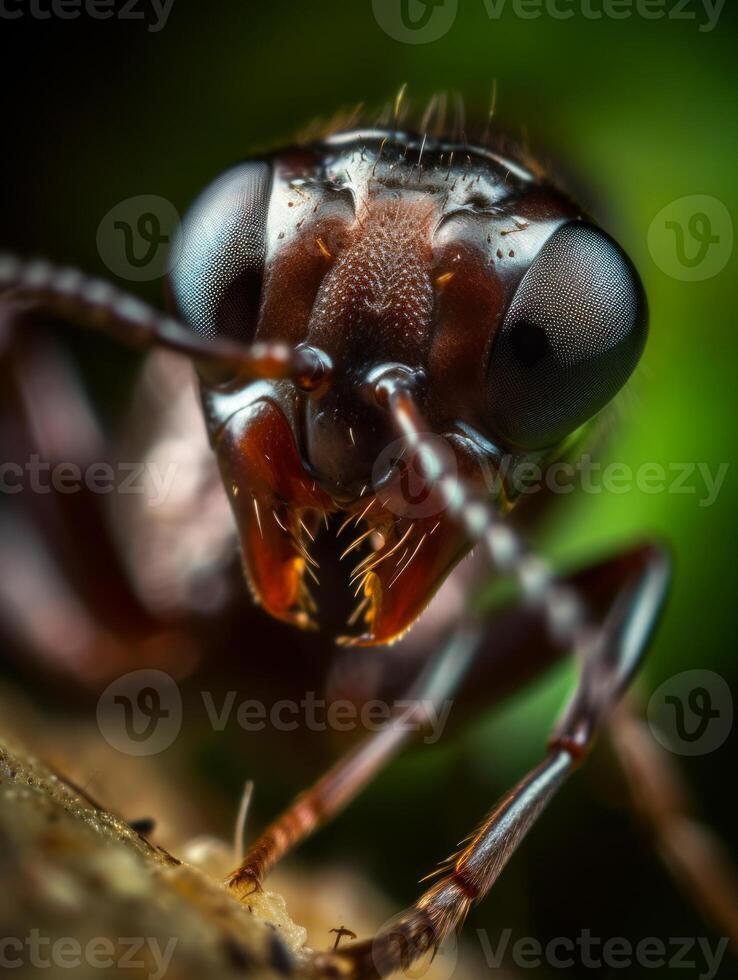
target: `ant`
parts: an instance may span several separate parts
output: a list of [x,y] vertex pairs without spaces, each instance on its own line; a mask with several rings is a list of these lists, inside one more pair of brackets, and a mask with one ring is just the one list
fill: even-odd
[[[405,131],[396,126],[345,130],[238,164],[215,181],[194,204],[182,226],[168,286],[170,317],[104,283],[42,261],[0,260],[0,286],[57,317],[139,348],[162,347],[188,358],[198,371],[203,416],[236,524],[245,576],[253,597],[271,616],[301,629],[315,628],[318,609],[310,587],[317,565],[311,550],[322,528],[354,529],[358,535],[343,553],[359,557],[349,581],[358,601],[338,642],[353,649],[383,646],[402,640],[438,591],[434,649],[421,627],[402,643],[423,642],[426,663],[412,690],[416,722],[422,722],[428,705],[451,697],[481,663],[494,685],[498,628],[467,603],[471,565],[460,560],[475,550],[474,574],[513,579],[520,597],[513,635],[521,684],[553,657],[574,651],[579,681],[540,762],[491,812],[413,906],[371,940],[345,943],[312,959],[315,976],[385,977],[435,947],[487,893],[550,799],[586,757],[639,667],[669,587],[670,562],[659,544],[644,542],[561,578],[529,546],[514,520],[524,496],[510,475],[527,462],[545,468],[572,455],[601,427],[603,412],[635,369],[647,339],[647,303],[638,274],[621,247],[533,164],[483,141]],[[227,881],[236,896],[246,899],[280,858],[350,801],[401,747],[411,726],[396,716],[354,748],[258,837]]]

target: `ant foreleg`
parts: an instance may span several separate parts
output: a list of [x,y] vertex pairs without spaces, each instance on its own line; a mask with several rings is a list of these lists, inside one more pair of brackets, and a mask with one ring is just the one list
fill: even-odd
[[730,937],[733,950],[738,955],[738,871],[729,853],[715,832],[701,821],[681,767],[675,757],[656,742],[646,723],[638,715],[638,706],[627,701],[614,713],[609,726],[609,737],[628,783],[633,806],[652,836],[653,844],[671,875],[705,921],[713,925],[718,934]]
[[316,976],[338,976],[360,980],[383,977],[399,969],[404,969],[428,951],[437,947],[450,932],[462,923],[470,907],[486,895],[530,828],[556,792],[590,750],[596,734],[619,699],[643,653],[663,601],[668,580],[668,562],[658,549],[643,549],[639,569],[621,587],[605,621],[588,642],[578,685],[560,722],[553,731],[546,758],[495,807],[460,854],[454,855],[439,873],[443,876],[387,930],[372,939],[343,947],[340,952],[320,954],[312,961]]
[[290,850],[330,819],[340,812],[395,755],[414,733],[425,726],[432,708],[436,710],[453,694],[479,647],[481,625],[471,618],[444,643],[422,672],[404,704],[379,731],[368,736],[342,758],[308,790],[302,794],[266,829],[249,849],[241,866],[229,876],[228,885],[243,898],[258,888],[269,870]]
[[[483,624],[470,619],[436,654],[403,701],[420,705],[433,697],[437,703],[454,695],[454,711],[448,720],[457,721],[478,710],[484,710],[518,690],[563,656],[563,649],[551,642],[544,616],[514,604]],[[418,728],[419,719],[408,719],[406,712],[394,718],[347,753],[309,789],[304,792],[253,842],[242,865],[231,876],[230,885],[243,896],[259,886],[274,865],[315,831],[335,817],[396,756]],[[562,584],[584,595],[589,606],[603,616],[613,595],[637,571],[653,552],[649,545],[637,547],[562,578]],[[458,659],[468,643],[469,651],[463,664]],[[386,700],[395,701],[396,690]],[[433,694],[433,678],[437,689]]]

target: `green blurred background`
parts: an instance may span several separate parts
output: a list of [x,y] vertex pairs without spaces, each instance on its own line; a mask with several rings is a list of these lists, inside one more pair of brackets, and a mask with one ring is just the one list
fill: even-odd
[[[651,338],[640,370],[623,402],[622,426],[607,452],[637,468],[642,463],[732,464],[714,505],[700,507],[701,483],[696,494],[630,492],[573,498],[543,549],[568,562],[645,533],[667,541],[675,557],[675,582],[668,609],[644,671],[644,692],[687,668],[716,670],[736,690],[735,466],[736,257],[706,281],[690,282],[662,271],[648,247],[648,231],[659,210],[685,196],[710,195],[734,213],[737,164],[736,7],[727,5],[714,31],[700,30],[706,11],[694,0],[684,9],[697,19],[588,19],[577,2],[571,19],[522,19],[509,4],[499,19],[490,19],[482,0],[462,0],[454,23],[442,39],[423,44],[400,43],[382,29],[368,0],[201,4],[176,0],[164,29],[152,33],[140,22],[2,20],[4,103],[2,246],[65,261],[106,276],[96,248],[97,224],[115,203],[142,193],[163,195],[181,211],[209,178],[256,147],[290,137],[311,119],[360,102],[378,107],[407,82],[410,101],[421,103],[437,90],[461,91],[470,107],[484,113],[495,78],[499,122],[556,161],[590,209],[631,254],[644,280],[651,307]],[[675,890],[609,784],[607,753],[600,751],[544,818],[487,902],[470,917],[469,929],[511,926],[519,936],[576,936],[583,926],[602,936],[711,936]],[[334,826],[305,847],[303,860],[356,863],[398,903],[413,898],[416,880],[466,832],[490,803],[537,760],[569,675],[561,670],[441,748],[411,750]],[[738,843],[737,741],[733,734],[719,750],[683,762],[707,817],[735,850]],[[91,385],[103,409],[124,395],[135,360],[106,346],[96,350]],[[236,796],[247,751],[215,766],[213,745],[202,750],[201,767],[224,796]],[[253,820],[264,821],[299,786],[262,784]],[[136,286],[136,293],[159,304],[161,282]],[[719,976],[738,976],[738,968],[726,960]],[[474,947],[480,975],[487,975],[480,951]],[[534,972],[543,978],[562,974],[542,967]],[[568,976],[592,975],[573,967]]]

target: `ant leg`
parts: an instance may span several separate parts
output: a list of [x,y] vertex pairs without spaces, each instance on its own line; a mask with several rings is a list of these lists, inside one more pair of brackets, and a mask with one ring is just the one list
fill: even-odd
[[643,654],[665,594],[668,578],[668,561],[656,548],[644,553],[642,568],[621,587],[603,624],[595,632],[588,631],[578,687],[549,741],[549,751],[544,760],[493,809],[466,847],[439,870],[441,878],[395,921],[394,925],[371,940],[345,946],[339,952],[320,954],[313,959],[314,975],[370,980],[403,969],[443,941],[444,937],[462,923],[471,905],[485,897],[524,837],[559,788],[588,753],[598,731],[618,701]]
[[738,954],[738,871],[722,842],[711,829],[700,821],[681,768],[671,754],[656,742],[647,725],[636,713],[637,706],[626,701],[613,716],[609,728],[609,737],[628,783],[633,805],[651,833],[655,847],[674,879],[705,920],[713,925],[718,934],[730,937],[734,951]]
[[324,382],[330,373],[330,365],[326,355],[308,346],[294,348],[281,344],[257,343],[251,346],[222,340],[206,340],[198,336],[191,328],[172,317],[161,314],[134,296],[122,292],[108,282],[85,276],[75,269],[55,266],[43,260],[24,261],[10,255],[0,255],[0,288],[14,299],[33,305],[36,311],[60,318],[80,328],[104,334],[134,348],[163,347],[190,358],[201,370],[229,370],[244,378],[291,379],[300,387],[311,390]]
[[[476,499],[470,487],[444,471],[444,466],[427,435],[427,425],[418,407],[417,380],[405,370],[390,367],[377,378],[374,396],[391,414],[395,426],[418,456],[421,470],[431,483],[436,482],[439,496],[451,515],[470,537],[481,544],[497,567],[517,578],[529,603],[545,610],[553,631],[567,638],[581,651],[588,646],[586,617],[573,590],[561,587],[552,578],[544,563],[531,554],[509,528],[505,527],[484,502]],[[735,938],[738,927],[736,912],[737,877],[723,857],[721,847],[707,830],[692,822],[688,829],[682,816],[685,798],[678,773],[666,761],[661,768],[638,735],[643,729],[631,727],[629,744],[623,736],[615,745],[636,792],[640,794],[642,808],[649,816],[662,846],[667,863],[713,920]],[[661,803],[654,791],[660,769],[661,781],[669,782],[667,775],[671,769],[671,784],[663,787],[667,795]],[[622,680],[627,682],[630,673],[626,668]]]
[[105,516],[132,590],[151,615],[169,621],[205,616],[209,619],[232,599],[244,595],[241,580],[231,575],[236,546],[232,512],[202,418],[202,410],[191,366],[185,360],[166,351],[156,351],[147,357],[130,393],[128,409],[116,428],[111,450],[115,460],[139,461],[141,492],[109,494]]
[[[87,399],[77,372],[52,330],[26,330],[31,314],[4,303],[0,312],[6,335],[6,349],[0,357],[3,379],[2,409],[6,420],[3,436],[3,452],[18,458],[17,467],[35,458],[49,475],[61,467],[73,467],[79,475],[95,464],[110,465],[109,450],[93,408]],[[47,544],[72,585],[100,614],[109,614],[110,621],[149,628],[153,626],[143,608],[136,602],[122,567],[106,514],[107,495],[95,492],[81,475],[69,492],[57,492],[49,476],[47,487],[27,486],[11,503],[22,504],[44,534]],[[59,405],[64,407],[63,425],[60,421]]]
[[[422,713],[430,698],[436,709],[442,700],[454,697],[454,715],[465,716],[479,710],[488,710],[493,704],[520,689],[563,656],[563,648],[551,642],[543,615],[516,605],[482,625],[471,620],[437,652],[406,698]],[[301,795],[253,842],[241,866],[229,877],[230,885],[242,896],[258,888],[274,865],[309,836],[336,816],[396,755],[419,726],[421,719],[398,715],[343,756],[319,781]],[[604,615],[614,594],[649,561],[654,549],[644,544],[577,571],[561,582],[585,596],[588,604],[596,613]],[[381,695],[386,703],[394,703],[406,693],[400,687]],[[462,664],[459,650],[468,650]],[[433,678],[438,688],[433,692]]]
[[[108,450],[92,407],[86,399],[79,378],[51,330],[26,328],[30,312],[0,297],[0,376],[2,380],[0,403],[3,420],[1,452],[7,468],[0,508],[0,633],[4,654],[18,657],[26,667],[30,659],[88,682],[97,681],[150,659],[153,651],[166,658],[190,642],[183,623],[165,622],[151,615],[134,593],[108,519],[109,495],[96,492],[83,476],[91,465],[108,464]],[[73,485],[59,489],[51,474],[71,469]],[[63,421],[59,415],[59,405],[64,405]]]
[[228,877],[228,884],[242,899],[258,889],[267,873],[285,854],[335,815],[353,799],[415,733],[426,725],[429,719],[454,692],[479,647],[481,627],[476,620],[471,619],[451,635],[430,661],[411,691],[402,710],[396,710],[388,721],[379,731],[368,736],[344,756],[316,783],[293,802],[291,806],[266,829],[249,849],[241,865]]

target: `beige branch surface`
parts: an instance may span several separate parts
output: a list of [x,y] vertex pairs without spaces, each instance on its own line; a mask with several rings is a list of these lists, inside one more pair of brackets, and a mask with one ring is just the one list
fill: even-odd
[[301,977],[305,931],[290,922],[281,897],[267,893],[258,899],[258,907],[240,904],[214,879],[148,842],[120,818],[99,806],[87,794],[34,757],[0,742],[0,956],[16,977],[44,975],[86,980],[125,972],[142,980],[182,980]]

